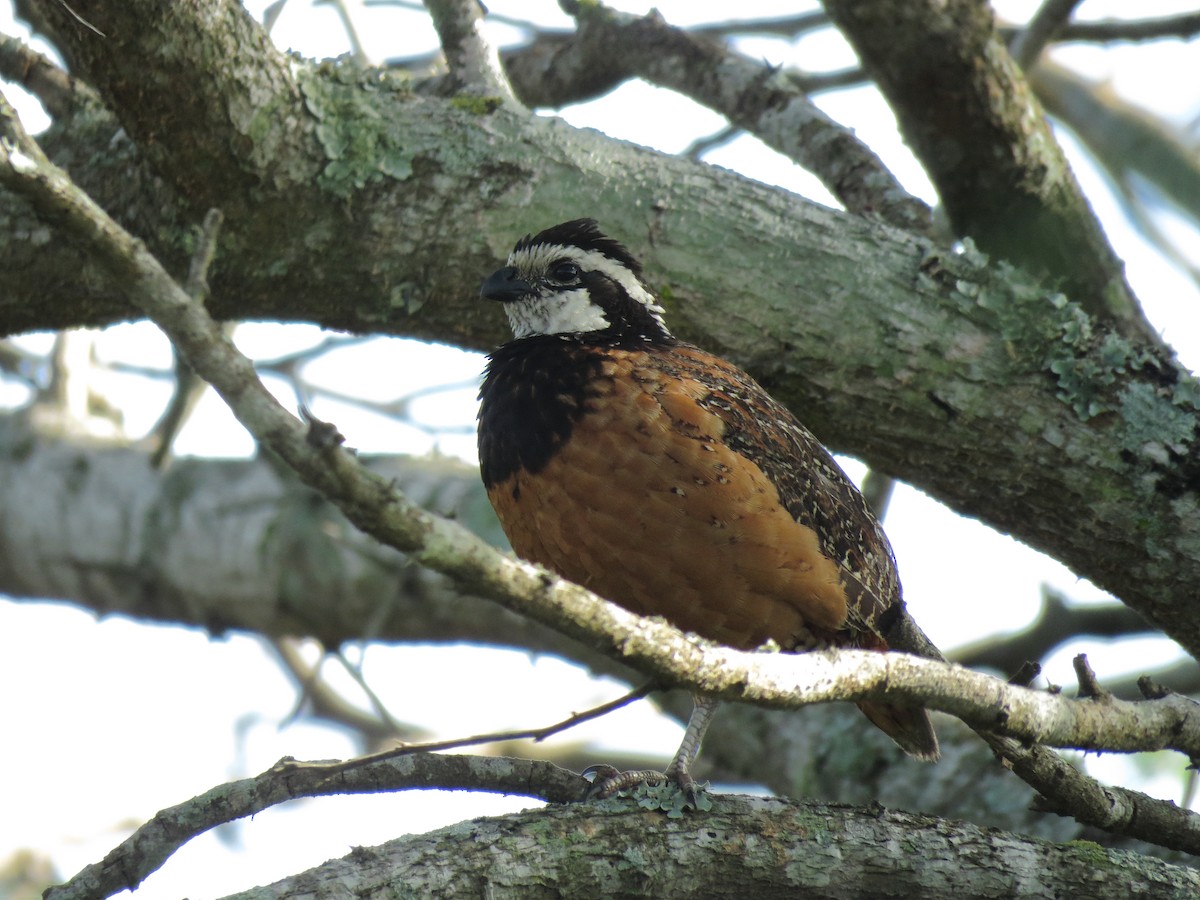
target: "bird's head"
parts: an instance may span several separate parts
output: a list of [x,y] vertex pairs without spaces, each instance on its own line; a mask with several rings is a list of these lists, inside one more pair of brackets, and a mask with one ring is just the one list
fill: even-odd
[[515,338],[543,335],[582,335],[660,341],[672,338],[662,319],[662,307],[640,278],[641,265],[622,244],[602,234],[595,220],[579,219],[555,226],[518,241],[505,266],[487,278],[480,289],[482,298],[503,302]]

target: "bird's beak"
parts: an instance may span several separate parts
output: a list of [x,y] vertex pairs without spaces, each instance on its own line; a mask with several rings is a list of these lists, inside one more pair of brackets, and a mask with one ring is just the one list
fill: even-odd
[[515,267],[505,267],[496,271],[485,280],[481,288],[481,298],[505,302],[520,300],[533,295],[534,291],[531,285],[519,277]]

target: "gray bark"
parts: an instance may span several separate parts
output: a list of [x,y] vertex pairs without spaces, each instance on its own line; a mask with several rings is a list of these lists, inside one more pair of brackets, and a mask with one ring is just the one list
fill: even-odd
[[1136,897],[1191,897],[1200,887],[1196,871],[1085,843],[1052,844],[987,829],[874,807],[866,809],[735,796],[718,796],[710,813],[676,819],[642,813],[627,799],[586,807],[549,808],[496,819],[477,819],[424,835],[400,838],[375,848],[357,848],[350,855],[273,884],[230,896],[239,900],[319,896],[329,898],[415,896],[464,897],[539,897],[582,896],[674,898],[726,896],[844,898],[902,896],[929,898],[1086,897],[1096,900]]

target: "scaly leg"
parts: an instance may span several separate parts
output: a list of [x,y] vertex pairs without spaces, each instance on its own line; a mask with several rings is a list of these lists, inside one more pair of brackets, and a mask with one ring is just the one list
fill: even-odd
[[693,695],[694,707],[680,745],[674,757],[664,773],[651,770],[642,770],[619,772],[607,766],[592,766],[584,774],[595,774],[597,779],[590,793],[594,796],[602,799],[642,783],[657,784],[666,781],[674,781],[694,807],[697,787],[689,771],[700,750],[703,738],[719,705],[716,699],[701,695]]

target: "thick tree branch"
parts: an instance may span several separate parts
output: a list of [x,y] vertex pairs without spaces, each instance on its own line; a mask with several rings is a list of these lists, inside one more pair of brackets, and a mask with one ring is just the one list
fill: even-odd
[[1155,330],[1146,322],[1124,277],[1122,266],[1104,236],[1028,86],[999,38],[990,6],[969,0],[946,2],[899,0],[866,4],[848,0],[826,0],[825,8],[858,52],[861,61],[897,114],[902,133],[933,179],[957,235],[971,238],[986,252],[1062,281],[1065,289],[1093,315],[1133,337],[1151,340]]
[[455,86],[459,89],[514,101],[511,88],[502,72],[497,52],[486,43],[479,30],[482,14],[481,4],[476,0],[425,0],[438,33]]
[[[703,816],[672,818],[630,814],[637,809],[628,799],[544,809],[455,826],[419,836],[407,836],[373,849],[358,848],[347,857],[236,897],[304,897],[327,885],[360,897],[393,896],[397,890],[448,897],[477,897],[482,883],[499,896],[516,896],[528,891],[527,870],[537,870],[539,884],[564,896],[695,897],[722,891],[765,898],[812,896],[880,896],[910,889],[929,899],[1023,895],[1031,884],[1056,895],[1122,900],[1138,890],[1162,897],[1186,897],[1200,888],[1200,878],[1194,870],[1088,844],[1051,844],[997,831],[903,812],[732,796],[718,796],[715,808]],[[102,897],[83,882],[77,892],[50,892],[48,900]],[[515,789],[499,767],[492,767],[501,790]],[[593,864],[580,866],[580,852],[590,853]],[[181,816],[194,801],[176,808]],[[577,839],[587,834],[586,849]]]
[[[280,190],[309,184],[319,170],[313,118],[303,112],[302,99],[289,70],[289,63],[237,0],[185,4],[66,2],[57,0],[37,0],[31,3],[42,26],[50,29],[74,76],[86,72],[88,82],[113,110],[157,173],[172,183],[195,213],[219,206],[230,217],[282,214],[279,209],[255,209],[273,200]],[[126,61],[120,67],[110,64],[115,57]]]
[[69,115],[73,109],[78,86],[71,77],[46,56],[33,50],[16,38],[0,33],[0,77],[20,85],[36,96],[51,117],[64,117]]

